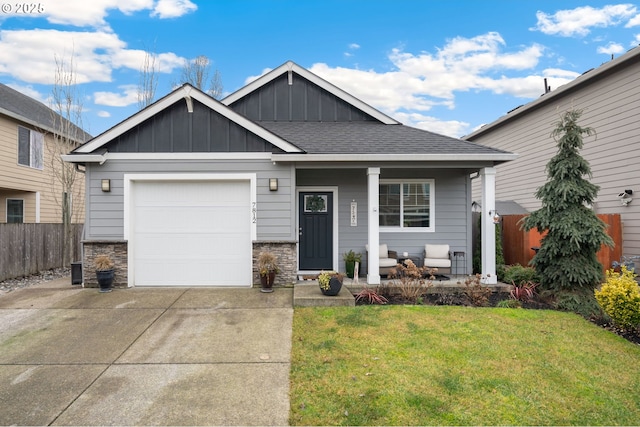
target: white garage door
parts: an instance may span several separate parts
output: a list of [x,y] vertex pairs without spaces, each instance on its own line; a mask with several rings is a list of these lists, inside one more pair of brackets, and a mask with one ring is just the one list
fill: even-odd
[[132,186],[132,226],[134,274],[133,284],[139,286],[250,286],[252,282],[251,259],[252,245],[251,238],[250,181],[136,181]]

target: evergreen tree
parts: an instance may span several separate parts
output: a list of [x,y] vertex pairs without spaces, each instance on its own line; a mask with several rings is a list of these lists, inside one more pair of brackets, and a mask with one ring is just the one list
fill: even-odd
[[588,297],[590,305],[593,299],[593,290],[603,279],[602,265],[597,260],[596,254],[603,244],[613,246],[613,241],[606,233],[604,224],[590,207],[596,198],[599,187],[590,182],[586,177],[591,178],[590,164],[578,153],[583,146],[583,135],[589,136],[595,134],[593,128],[579,127],[578,122],[583,110],[572,110],[564,113],[551,135],[557,142],[558,152],[549,162],[546,167],[548,181],[536,191],[535,195],[542,203],[542,207],[527,217],[524,222],[524,229],[529,230],[536,227],[540,232],[547,232],[542,240],[540,249],[531,262],[541,278],[541,288],[554,294],[561,306],[563,300],[567,308],[580,311],[577,306],[583,305]]

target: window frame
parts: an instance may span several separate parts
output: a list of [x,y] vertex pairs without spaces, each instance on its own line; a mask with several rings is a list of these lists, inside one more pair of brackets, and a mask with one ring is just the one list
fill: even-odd
[[[17,165],[27,167],[38,170],[44,170],[44,157],[45,141],[44,134],[23,126],[18,125],[17,140]],[[21,131],[28,131],[28,164],[23,163],[21,160]],[[36,142],[40,142],[40,147],[35,147]],[[39,154],[35,151],[39,149]]]
[[[12,198],[7,198],[6,201],[5,206],[6,210],[5,221],[7,223],[24,223],[25,221],[25,201],[24,199]],[[21,204],[22,212],[21,217],[21,221],[19,222],[13,221],[9,222],[9,203],[11,202],[20,202]]]
[[[381,179],[378,185],[399,184],[400,188],[400,226],[380,226],[379,228],[380,232],[435,232],[435,179]],[[404,184],[418,184],[429,185],[429,202],[428,206],[429,214],[429,227],[404,227],[404,197]],[[381,215],[379,211],[377,215]]]

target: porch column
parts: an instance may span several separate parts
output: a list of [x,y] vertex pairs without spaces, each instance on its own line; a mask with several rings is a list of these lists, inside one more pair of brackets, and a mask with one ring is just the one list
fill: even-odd
[[484,284],[497,284],[496,265],[495,252],[496,248],[495,235],[495,225],[493,221],[493,217],[496,213],[495,208],[495,184],[496,168],[483,168],[480,172],[482,188],[482,195],[481,204],[482,208],[481,221],[481,243],[482,279]]
[[368,168],[367,172],[368,178],[368,258],[368,267],[367,284],[376,285],[380,284],[379,263],[379,182],[380,168]]

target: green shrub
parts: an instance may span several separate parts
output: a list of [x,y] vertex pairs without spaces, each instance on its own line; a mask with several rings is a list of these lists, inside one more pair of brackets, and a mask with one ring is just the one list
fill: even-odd
[[564,290],[546,291],[545,295],[551,295],[555,301],[553,304],[557,310],[573,312],[587,319],[599,319],[603,317],[603,312],[594,295],[594,292],[588,289],[578,289],[574,290]]
[[505,273],[503,282],[505,283],[512,284],[518,286],[523,285],[527,283],[540,283],[539,277],[536,272],[534,268],[530,267],[523,266],[519,264],[515,264],[507,267]]
[[612,269],[607,271],[606,276],[606,282],[601,286],[600,290],[595,290],[595,298],[604,311],[612,320],[615,325],[623,329],[633,329],[640,326],[640,288],[634,277],[634,273],[623,266],[620,273],[616,272]]

